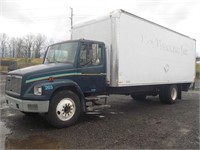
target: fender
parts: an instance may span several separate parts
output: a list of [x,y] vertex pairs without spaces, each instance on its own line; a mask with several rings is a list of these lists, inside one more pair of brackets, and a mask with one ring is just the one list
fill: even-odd
[[[57,79],[52,82],[47,82],[43,80],[43,81],[36,82],[33,84],[31,86],[26,92],[23,96],[23,99],[27,99],[29,98],[37,100],[45,101],[46,100],[51,100],[51,98],[56,91],[63,88],[71,87],[75,88],[72,91],[76,90],[75,91],[78,95],[80,98],[82,106],[82,109],[85,113],[86,108],[85,99],[84,95],[81,89],[77,83],[71,80],[67,79]],[[42,87],[42,95],[34,95],[34,88],[35,86],[39,86]]]
[[[85,97],[79,85],[75,82],[71,80],[65,79],[64,80],[62,79],[63,80],[58,81],[60,80],[54,82],[50,82],[53,87],[55,87],[52,94],[58,90],[58,89],[63,88],[70,87],[74,87],[76,89],[76,93],[79,94],[80,99],[81,101],[83,113],[84,111],[85,113],[86,109]],[[48,87],[47,85],[46,87]]]

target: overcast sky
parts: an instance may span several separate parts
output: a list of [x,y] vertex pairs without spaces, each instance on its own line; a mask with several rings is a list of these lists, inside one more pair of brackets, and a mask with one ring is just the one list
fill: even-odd
[[44,34],[55,41],[69,40],[70,36],[70,8],[68,7],[72,7],[74,11],[74,23],[78,22],[85,19],[110,12],[116,9],[122,9],[146,19],[154,22],[181,33],[186,35],[197,40],[197,52],[200,57],[200,0],[0,0],[0,33],[5,33],[9,36],[19,37],[25,35],[30,34],[34,34],[39,33]]

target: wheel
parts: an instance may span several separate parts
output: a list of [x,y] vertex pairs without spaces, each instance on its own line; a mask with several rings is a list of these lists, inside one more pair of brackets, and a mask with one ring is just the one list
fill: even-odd
[[131,94],[131,97],[135,100],[145,100],[146,99],[146,95],[142,95],[141,93],[141,95],[137,95]]
[[177,85],[169,85],[162,89],[159,95],[160,100],[162,103],[171,104],[175,103],[177,99],[178,95],[178,89]]
[[75,123],[78,119],[81,113],[81,107],[80,100],[76,94],[71,91],[63,90],[62,91],[58,91],[53,97],[50,102],[49,109],[48,113],[46,115],[47,121],[53,126],[59,128],[61,128],[69,126]]

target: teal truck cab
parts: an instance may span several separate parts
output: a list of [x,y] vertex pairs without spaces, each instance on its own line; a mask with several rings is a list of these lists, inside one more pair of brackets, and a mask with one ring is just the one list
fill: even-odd
[[64,127],[70,125],[76,121],[81,113],[82,112],[86,112],[86,97],[90,97],[88,101],[92,100],[97,95],[106,95],[106,65],[105,46],[102,42],[83,40],[76,40],[72,41],[68,41],[59,43],[49,46],[44,59],[44,63],[40,65],[25,68],[9,72],[7,76],[6,87],[6,101],[11,107],[17,109],[26,114],[35,113],[46,113],[47,120],[53,125],[57,127]]

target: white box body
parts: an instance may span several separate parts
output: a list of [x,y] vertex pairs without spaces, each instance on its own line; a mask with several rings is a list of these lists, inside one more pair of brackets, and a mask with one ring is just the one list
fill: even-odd
[[81,23],[73,27],[72,33],[72,37],[74,40],[83,38],[89,40],[94,40],[104,42],[106,46],[107,56],[107,81],[111,87],[133,86],[152,85],[166,84],[185,83],[189,83],[194,82],[195,74],[195,66],[196,44],[195,40],[186,36],[171,30],[122,10],[117,10],[103,17]]

